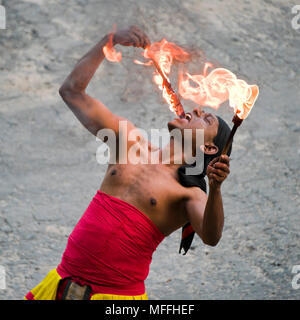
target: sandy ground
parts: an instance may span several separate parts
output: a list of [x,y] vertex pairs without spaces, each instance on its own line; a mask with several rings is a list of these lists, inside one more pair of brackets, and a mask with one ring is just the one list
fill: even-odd
[[[20,299],[59,263],[70,232],[86,208],[100,184],[106,168],[96,162],[96,153],[99,143],[77,121],[58,96],[58,88],[76,61],[116,23],[121,27],[136,24],[145,30],[154,42],[164,37],[179,44],[201,48],[209,60],[217,62],[251,83],[258,83],[261,93],[254,110],[239,130],[235,140],[231,166],[231,175],[223,188],[226,220],[223,239],[215,249],[204,246],[197,238],[192,249],[185,257],[178,254],[180,230],[165,240],[154,254],[147,285],[147,291],[151,299],[298,299],[300,292],[292,288],[292,266],[300,264],[299,167],[300,144],[299,69],[300,30],[293,30],[291,26],[293,1],[191,0],[128,1],[74,0],[63,1],[53,0],[2,0],[7,12],[7,29],[0,32],[0,263],[6,270],[6,290],[0,290],[0,299]],[[151,71],[132,64],[132,59],[140,54],[138,49],[123,50],[124,58],[120,66],[104,61],[89,88],[89,93],[100,99],[116,113],[132,120],[139,128],[163,128],[172,116],[151,81]],[[232,111],[226,106],[217,112],[230,122]]]

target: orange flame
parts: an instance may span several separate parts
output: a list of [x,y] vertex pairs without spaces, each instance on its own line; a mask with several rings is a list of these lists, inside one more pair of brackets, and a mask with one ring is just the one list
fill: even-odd
[[192,75],[187,72],[179,76],[179,83],[178,81],[180,95],[185,99],[191,100],[197,104],[203,106],[207,106],[216,109],[225,101],[229,100],[229,105],[232,107],[239,118],[244,119],[248,116],[255,102],[259,92],[258,86],[254,85],[249,85],[243,80],[239,79],[229,70],[222,68],[217,68],[213,70],[207,75],[208,68],[213,66],[210,63],[205,64],[203,74],[196,75]]
[[[203,74],[192,75],[187,72],[180,72],[178,79],[178,87],[181,98],[190,100],[201,106],[205,106],[218,109],[222,103],[228,100],[229,104],[240,119],[245,119],[249,114],[259,94],[259,89],[257,85],[249,85],[243,80],[239,79],[230,71],[224,68],[217,68],[208,73],[208,69],[214,66],[210,63],[206,63],[203,70]],[[186,63],[191,58],[190,54],[177,45],[164,39],[159,42],[155,42],[145,49],[142,55],[147,59],[151,59],[146,62],[142,62],[138,60],[134,60],[135,63],[146,66],[155,65],[160,71],[154,70],[153,80],[161,91],[163,97],[169,106],[170,110],[178,114],[178,106],[180,103],[175,93],[171,87],[169,77],[173,63],[176,62]],[[113,33],[110,34],[108,43],[103,47],[103,52],[107,60],[114,62],[120,62],[122,58],[122,54],[114,49],[113,42]]]
[[109,35],[109,40],[107,44],[103,47],[103,52],[107,60],[111,61],[112,62],[120,62],[122,59],[122,54],[121,52],[117,52],[114,47],[113,42],[113,35],[115,31]]
[[242,107],[236,107],[235,110],[236,113],[239,118],[243,120],[247,118],[255,103],[259,93],[259,87],[256,85],[250,85],[250,89],[251,91],[249,94],[249,96],[246,102],[243,103]]
[[189,53],[185,52],[182,48],[171,42],[168,42],[165,38],[160,42],[155,42],[150,45],[152,46],[147,47],[142,55],[146,58],[154,60],[158,64],[165,75],[165,76],[169,75],[173,61],[185,62],[189,60],[190,56]]
[[169,106],[170,110],[176,113],[181,112],[178,109],[178,103],[179,101],[176,95],[172,89],[170,83],[169,76],[171,69],[172,64],[176,61],[180,62],[184,62],[189,61],[190,55],[180,47],[173,43],[169,42],[165,39],[160,42],[155,42],[151,44],[151,46],[147,47],[143,53],[143,56],[147,59],[152,59],[147,62],[143,63],[137,60],[134,60],[135,63],[147,65],[156,64],[162,73],[162,75],[156,70],[154,71],[153,80],[157,85],[162,92],[163,97]]

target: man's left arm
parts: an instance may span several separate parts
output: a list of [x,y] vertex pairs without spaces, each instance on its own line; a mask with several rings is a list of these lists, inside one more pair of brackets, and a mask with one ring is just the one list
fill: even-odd
[[193,228],[205,244],[215,247],[221,238],[224,224],[224,214],[221,190],[221,184],[227,177],[230,172],[229,167],[229,158],[226,154],[220,157],[216,158],[211,161],[207,168],[207,174],[209,181],[209,194],[206,200],[203,196],[188,200],[186,204],[186,209],[187,217]]

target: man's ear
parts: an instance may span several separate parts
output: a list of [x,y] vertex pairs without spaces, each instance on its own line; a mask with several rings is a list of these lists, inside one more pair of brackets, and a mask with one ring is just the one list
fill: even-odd
[[213,143],[206,143],[205,145],[201,145],[200,148],[202,151],[204,153],[208,155],[212,155],[217,154],[219,150],[217,146]]

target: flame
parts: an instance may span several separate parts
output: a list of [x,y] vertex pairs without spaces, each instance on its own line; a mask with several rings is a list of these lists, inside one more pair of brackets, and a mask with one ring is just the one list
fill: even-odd
[[203,74],[196,75],[192,75],[187,72],[180,74],[178,83],[180,95],[185,99],[191,100],[197,104],[203,106],[207,106],[216,109],[225,101],[229,100],[229,104],[234,110],[238,117],[244,120],[249,114],[257,98],[259,91],[258,86],[254,85],[249,85],[243,80],[239,79],[230,71],[224,68],[217,68],[213,70],[207,75],[208,68],[213,66],[209,63],[205,63]]
[[103,52],[107,60],[111,61],[112,62],[120,62],[122,59],[122,54],[121,52],[117,52],[114,47],[113,42],[113,36],[114,32],[110,34],[109,37],[108,43],[103,47]]
[[190,55],[180,47],[173,43],[169,42],[165,39],[162,39],[161,42],[155,42],[150,45],[152,46],[147,47],[143,53],[144,57],[155,61],[159,66],[163,72],[166,77],[170,74],[171,68],[174,61],[184,62],[189,61]]
[[247,101],[243,103],[242,107],[236,107],[235,110],[236,113],[239,118],[243,120],[247,118],[255,103],[259,93],[259,87],[256,85],[251,85],[250,88],[249,96]]
[[[178,77],[178,87],[181,98],[193,101],[200,106],[205,106],[218,109],[222,103],[228,100],[230,105],[238,117],[244,120],[249,114],[254,105],[259,93],[259,89],[257,85],[248,85],[244,80],[238,79],[234,73],[224,68],[217,68],[208,73],[208,69],[214,66],[210,63],[205,63],[202,74],[191,75],[190,73],[181,71]],[[148,66],[155,65],[156,69],[153,75],[153,81],[162,92],[162,96],[169,106],[170,110],[178,115],[184,112],[177,96],[171,86],[169,78],[172,66],[176,62],[185,63],[190,60],[191,55],[182,48],[175,44],[164,39],[159,42],[155,42],[146,48],[142,54],[148,61],[142,62],[138,60],[133,60],[137,64]],[[103,48],[103,52],[107,60],[114,62],[120,62],[122,58],[122,54],[114,49],[113,42],[113,37],[116,27],[114,27],[114,31],[110,34],[108,43]]]
[[153,61],[149,60],[148,62],[142,62],[138,60],[134,59],[136,60],[133,60],[133,62],[140,65],[149,66],[153,65]]
[[149,61],[144,63],[138,60],[134,60],[135,63],[142,64],[148,66],[154,63],[159,71],[155,69],[153,76],[153,80],[154,82],[162,92],[163,97],[169,106],[169,108],[173,113],[179,114],[183,112],[183,110],[179,110],[180,102],[177,97],[170,84],[169,76],[171,69],[172,64],[176,61],[180,62],[184,62],[189,61],[190,55],[180,47],[173,43],[169,42],[165,39],[163,39],[159,42],[155,42],[145,49],[143,53],[144,58],[149,59]]

